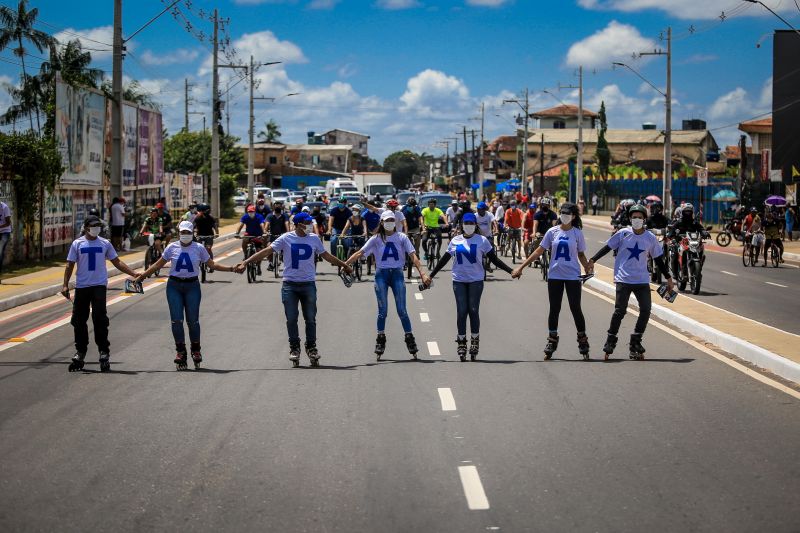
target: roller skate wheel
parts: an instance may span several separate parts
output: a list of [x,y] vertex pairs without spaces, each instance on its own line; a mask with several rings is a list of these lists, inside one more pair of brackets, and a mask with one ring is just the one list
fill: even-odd
[[300,363],[299,360],[292,360],[292,364],[294,368],[300,367],[299,366]]
[[467,361],[466,360],[466,355],[460,355],[460,360],[463,362]]
[[609,360],[610,356],[610,354],[609,353],[605,353],[604,356],[604,360],[607,361]]
[[110,369],[110,363],[108,362],[101,362],[100,365],[100,371],[103,372],[108,372]]
[[195,370],[201,369],[200,368],[201,366],[201,362],[199,361],[194,361],[194,366]]
[[311,358],[313,359],[310,359],[310,363],[311,367],[319,367],[319,360],[315,358]]
[[552,356],[552,354],[545,353],[544,358],[544,360],[550,360]]
[[477,355],[472,355],[471,357],[471,361],[476,361],[477,359]]

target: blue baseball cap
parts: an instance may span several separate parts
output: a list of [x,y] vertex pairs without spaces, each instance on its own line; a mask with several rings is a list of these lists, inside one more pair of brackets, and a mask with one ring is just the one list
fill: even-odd
[[477,204],[477,209],[488,209],[488,206],[486,202],[482,201]]
[[292,220],[294,224],[311,224],[313,221],[312,217],[308,213],[304,212],[299,212],[294,216]]
[[462,223],[470,223],[477,224],[477,219],[474,213],[465,213],[462,218]]

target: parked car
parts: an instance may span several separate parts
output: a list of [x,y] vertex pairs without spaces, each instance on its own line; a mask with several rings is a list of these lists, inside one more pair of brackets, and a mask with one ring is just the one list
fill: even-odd
[[309,186],[304,189],[309,198],[314,199],[325,194],[325,186]]
[[247,201],[247,193],[239,191],[233,196],[235,206],[239,207],[243,207],[246,205]]
[[327,204],[323,202],[312,201],[310,202],[306,202],[303,207],[308,206],[312,212],[316,207],[320,207],[320,211],[324,214],[327,214],[328,209],[328,205]]
[[[417,193],[409,191],[404,191],[396,194],[396,198],[401,206],[406,204],[409,198],[413,197],[416,198],[418,197]],[[382,199],[384,202],[391,197],[386,197]]]
[[281,201],[285,203],[289,201],[290,193],[287,189],[273,189],[270,193],[268,200],[270,204],[274,203],[276,201]]
[[305,194],[295,193],[293,193],[289,195],[287,202],[292,205],[294,205],[297,200],[299,199],[303,201],[306,199]]
[[451,203],[454,198],[451,195],[443,193],[426,193],[419,196],[418,200],[418,204],[422,207],[427,207],[428,203],[430,199],[435,199],[437,203],[436,202],[436,206],[444,212]]

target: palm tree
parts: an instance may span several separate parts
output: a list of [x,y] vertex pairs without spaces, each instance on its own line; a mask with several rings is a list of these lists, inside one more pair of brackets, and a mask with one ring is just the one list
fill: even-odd
[[[17,45],[12,52],[21,60],[23,86],[28,77],[25,64],[25,56],[27,52],[24,45],[24,41],[28,41],[41,53],[53,43],[53,38],[46,33],[33,27],[39,12],[37,7],[28,11],[27,6],[28,0],[19,0],[17,10],[7,6],[0,6],[0,52],[13,43]],[[29,113],[31,127],[33,131],[32,113]],[[39,126],[39,118],[37,113],[37,126]]]
[[[123,87],[123,100],[135,104],[157,110],[161,110],[161,104],[156,101],[153,94],[144,90],[138,80],[133,80]],[[111,80],[105,80],[101,88],[110,99],[113,95]]]
[[271,118],[265,125],[266,129],[259,132],[257,136],[259,140],[262,140],[267,143],[278,143],[282,134],[279,129],[279,125]]

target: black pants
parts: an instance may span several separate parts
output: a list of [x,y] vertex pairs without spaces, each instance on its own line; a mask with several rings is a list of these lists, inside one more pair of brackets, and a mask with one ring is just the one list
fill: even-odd
[[585,319],[581,307],[581,299],[582,285],[579,280],[562,280],[548,279],[548,290],[550,309],[548,320],[548,327],[550,332],[557,332],[558,328],[558,323],[564,291],[566,290],[569,306],[575,322],[576,328],[578,332],[586,332]]
[[639,316],[635,328],[635,333],[640,335],[644,333],[651,314],[651,292],[649,284],[636,284],[616,283],[616,294],[615,309],[613,314],[608,332],[611,335],[617,335],[622,321],[626,313],[629,299],[632,292],[637,300],[639,308]]
[[91,310],[95,342],[100,352],[108,352],[110,345],[108,339],[109,320],[106,309],[106,285],[76,288],[74,292],[73,309],[71,323],[74,329],[75,346],[77,351],[83,354],[87,352],[89,341],[88,329],[87,324]]

